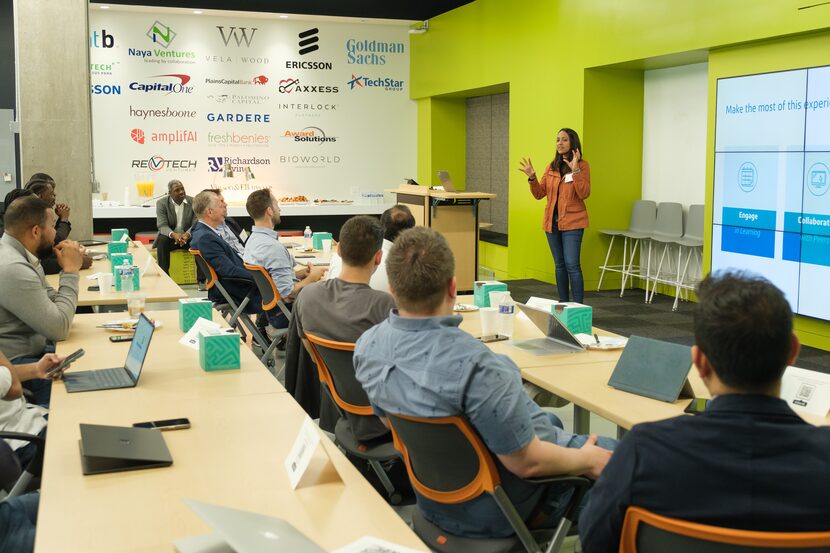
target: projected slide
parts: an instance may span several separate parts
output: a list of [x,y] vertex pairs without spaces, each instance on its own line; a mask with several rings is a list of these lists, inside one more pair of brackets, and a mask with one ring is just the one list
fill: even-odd
[[712,269],[741,268],[762,274],[784,291],[794,312],[830,321],[830,196],[827,192],[830,185],[830,67],[820,67],[718,80],[715,150]]

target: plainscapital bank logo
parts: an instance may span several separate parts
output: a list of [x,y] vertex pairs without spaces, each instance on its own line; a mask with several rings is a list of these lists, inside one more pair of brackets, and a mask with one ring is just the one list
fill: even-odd
[[146,169],[155,172],[163,170],[194,171],[197,166],[197,160],[179,159],[166,159],[160,155],[155,155],[144,159],[133,159],[131,162],[131,168]]
[[91,94],[96,95],[121,95],[121,85],[99,84],[95,84],[90,86]]
[[309,93],[326,94],[339,93],[339,86],[321,85],[305,85],[301,84],[299,79],[291,77],[279,81],[278,91],[283,94],[298,93]]
[[233,26],[226,31],[224,26],[216,26],[226,47],[230,45],[232,40],[235,42],[238,47],[242,47],[243,41],[246,47],[250,47],[256,32],[258,28],[237,27]]
[[404,81],[390,78],[373,78],[352,74],[351,80],[347,81],[350,90],[368,88],[375,88],[390,91],[399,92],[403,90],[404,85]]
[[337,141],[337,137],[329,136],[319,127],[308,126],[300,130],[285,130],[282,137],[291,139],[295,142],[333,143]]
[[246,167],[262,166],[267,165],[271,165],[271,159],[262,157],[241,157],[218,156],[214,157],[208,157],[208,164],[209,172],[218,172],[223,170],[226,164],[234,171],[243,172]]
[[268,77],[264,75],[259,75],[250,79],[205,78],[205,84],[218,85],[266,85],[269,81]]
[[130,131],[130,138],[134,141],[143,145],[145,141],[157,143],[160,142],[168,144],[195,142],[197,141],[197,132],[188,130],[180,130],[165,132],[159,132],[145,133],[143,129],[135,128]]
[[161,75],[156,75],[148,77],[150,79],[162,79],[162,82],[143,83],[135,81],[128,86],[131,90],[145,93],[164,92],[168,95],[172,93],[181,94],[189,94],[193,92],[193,86],[186,86],[192,78],[188,75],[182,74],[165,74]]
[[388,58],[392,55],[401,55],[405,53],[405,45],[401,42],[393,42],[370,40],[359,40],[350,38],[346,42],[346,55],[348,64],[365,65],[385,65]]
[[256,95],[252,94],[248,95],[230,94],[211,94],[206,96],[206,98],[220,104],[243,105],[259,105],[267,102],[270,100],[270,96],[264,95]]

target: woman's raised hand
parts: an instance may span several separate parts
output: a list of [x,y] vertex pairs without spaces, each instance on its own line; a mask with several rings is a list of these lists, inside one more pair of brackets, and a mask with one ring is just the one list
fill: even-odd
[[573,152],[572,158],[569,162],[567,159],[565,160],[569,167],[571,168],[572,172],[577,170],[578,166],[581,156],[579,149],[574,149]]
[[521,171],[529,178],[532,178],[536,173],[531,161],[529,158],[522,158],[519,169]]

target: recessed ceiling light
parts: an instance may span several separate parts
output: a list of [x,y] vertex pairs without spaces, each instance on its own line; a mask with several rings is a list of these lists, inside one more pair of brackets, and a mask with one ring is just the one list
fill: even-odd
[[193,13],[198,15],[203,14],[203,11],[201,10],[194,10]]
[[283,19],[288,18],[288,16],[286,15],[280,15],[279,17]]
[[109,9],[109,6],[105,5],[103,5],[99,7],[101,8],[99,9]]

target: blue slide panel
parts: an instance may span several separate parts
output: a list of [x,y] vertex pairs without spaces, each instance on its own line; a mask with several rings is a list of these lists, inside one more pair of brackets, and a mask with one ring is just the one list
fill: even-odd
[[809,264],[830,267],[830,237],[826,236],[818,236],[805,234],[802,235],[801,262]]
[[723,226],[722,231],[721,247],[722,251],[768,258],[774,258],[775,246],[775,231],[771,230],[755,229],[741,227]]
[[783,236],[783,260],[788,261],[797,262],[801,262],[801,234],[797,233],[785,232]]
[[739,227],[768,230],[775,230],[776,220],[776,212],[774,211],[745,208],[724,207],[722,218],[724,226]]

